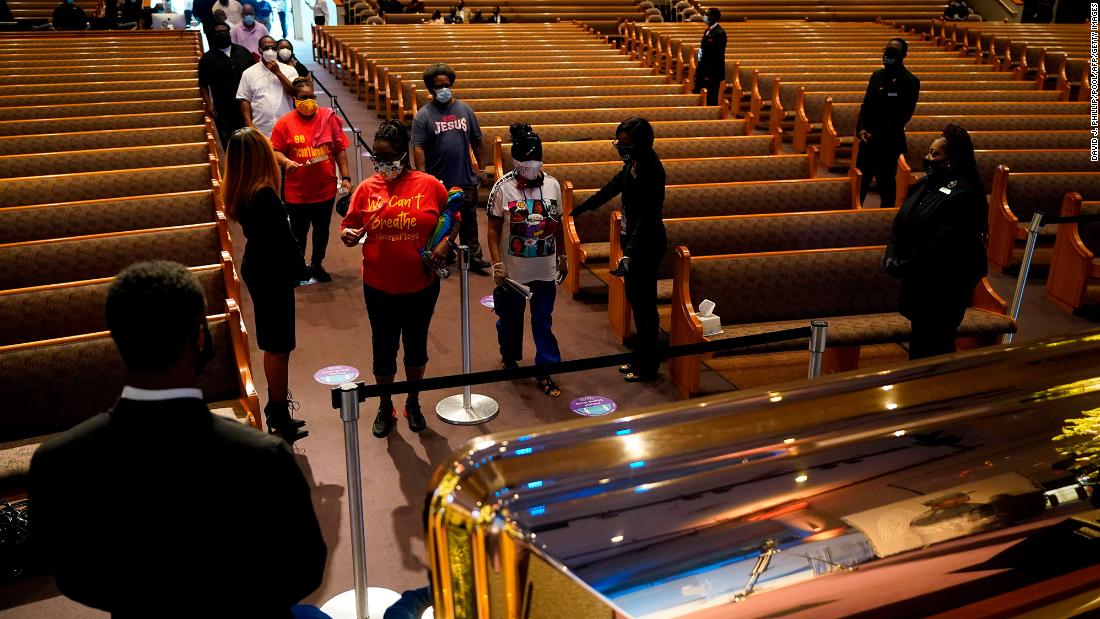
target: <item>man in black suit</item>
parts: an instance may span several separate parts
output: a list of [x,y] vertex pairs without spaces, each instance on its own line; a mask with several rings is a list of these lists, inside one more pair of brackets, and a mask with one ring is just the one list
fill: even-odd
[[228,24],[222,20],[211,24],[205,31],[210,47],[199,60],[198,73],[200,91],[209,112],[213,116],[220,141],[223,148],[227,147],[228,141],[233,132],[245,126],[240,103],[236,97],[243,73],[257,62],[250,51],[241,46],[232,43]]
[[693,93],[700,93],[702,88],[707,88],[707,105],[713,106],[719,103],[721,96],[721,83],[725,78],[725,56],[727,40],[726,33],[720,24],[721,12],[716,8],[709,8],[704,17],[707,28],[704,33],[696,57],[696,67]]
[[920,81],[904,67],[903,62],[907,54],[908,44],[904,39],[896,38],[890,41],[884,51],[883,62],[884,68],[875,71],[870,78],[857,121],[857,137],[860,142],[856,166],[863,173],[860,193],[861,201],[865,199],[872,179],[877,178],[881,207],[894,207],[896,192],[896,168],[899,155],[908,152],[904,129],[914,113],[920,90]]
[[127,384],[116,406],[47,441],[32,457],[30,490],[36,548],[62,593],[83,604],[111,612],[116,617],[291,617],[291,606],[320,586],[327,552],[311,502],[309,486],[284,440],[211,413],[198,386],[199,371],[213,356],[213,340],[205,319],[203,292],[195,277],[179,264],[161,261],[136,264],[123,271],[108,290],[106,320],[128,373]]

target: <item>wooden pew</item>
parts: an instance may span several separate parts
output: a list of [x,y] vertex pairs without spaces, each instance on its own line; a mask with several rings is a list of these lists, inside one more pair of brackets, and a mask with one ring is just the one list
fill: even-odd
[[139,102],[202,98],[198,88],[193,86],[188,88],[132,90],[117,90],[86,92],[44,93],[9,95],[7,94],[0,96],[0,108],[39,106],[57,106],[84,103]]
[[521,110],[486,112],[478,114],[479,125],[488,126],[505,126],[522,121],[534,126],[576,123],[577,124],[619,122],[631,117],[643,117],[651,121],[715,121],[727,118],[726,109],[720,106],[693,106],[691,107],[612,107],[585,109],[545,110]]
[[[1097,256],[1100,249],[1100,224],[1093,222],[1080,223],[1062,223],[1058,225],[1045,292],[1047,298],[1068,313],[1073,313],[1085,306],[1090,282],[1100,277],[1100,261]],[[1094,201],[1084,202],[1080,193],[1068,192],[1064,197],[1060,215],[1067,217],[1100,214],[1100,202]]]
[[[684,246],[689,248],[693,256],[715,255],[879,245],[888,241],[893,220],[898,209],[881,209],[858,209],[680,218],[668,218],[664,220],[670,248]],[[613,332],[624,343],[631,333],[631,307],[626,298],[623,278],[609,276],[608,318]],[[666,251],[658,271],[658,304],[663,307],[672,300],[674,252]],[[620,239],[622,232],[622,213],[617,211],[612,213],[609,264],[616,264],[623,254]]]
[[216,220],[216,212],[222,210],[217,202],[221,200],[214,188],[180,192],[14,207],[0,209],[0,244],[111,233],[125,231],[208,223]]
[[0,121],[23,121],[35,119],[46,119],[108,115],[113,116],[140,113],[149,113],[199,111],[203,109],[202,99],[196,98],[131,102],[88,103],[19,107],[0,107]]
[[219,231],[219,223],[210,222],[190,225],[32,241],[0,245],[0,290],[21,288],[113,276],[132,263],[147,260],[172,260],[188,266],[201,266],[216,261],[225,248],[223,231]]
[[211,164],[193,164],[189,165],[144,168],[0,179],[0,208],[60,202],[147,195],[152,186],[158,191],[168,193],[211,188]]
[[202,110],[181,112],[149,112],[120,115],[103,115],[61,118],[48,118],[29,120],[0,121],[0,137],[43,134],[96,131],[102,131],[145,128],[172,127],[186,125],[204,124],[207,118]]
[[[728,118],[704,123],[693,121],[650,121],[657,138],[739,136],[752,134],[751,122],[741,119],[732,119]],[[551,142],[592,140],[609,142],[615,138],[614,132],[621,120],[625,120],[626,116],[620,119],[606,122],[574,123],[564,124],[544,124],[534,125],[545,145]],[[491,126],[482,123],[483,143],[492,144],[497,140],[510,140],[509,125]]]
[[[654,143],[654,149],[662,159],[711,157],[779,155],[780,143],[777,136],[759,135],[743,136],[695,137],[679,138],[657,138]],[[543,161],[555,163],[572,163],[605,161],[619,161],[618,156],[608,140],[582,141],[543,142]],[[511,143],[503,143],[499,137],[494,140],[493,151],[494,170],[498,179],[512,169]]]
[[[0,382],[0,395],[6,403],[0,424],[0,445],[6,465],[0,471],[0,486],[7,491],[25,488],[31,456],[37,447],[51,435],[65,430],[113,406],[125,384],[126,375],[115,345],[107,331],[0,347],[0,372],[6,379]],[[260,428],[259,400],[253,385],[247,350],[247,337],[237,302],[227,298],[224,313],[207,317],[214,342],[215,357],[200,375],[199,383],[208,404],[214,412]]]
[[[690,158],[678,159],[666,159],[662,161],[666,174],[666,185],[672,185],[778,179],[815,178],[817,171],[816,153],[812,151],[806,155],[792,155]],[[562,182],[569,181],[575,189],[600,188],[624,167],[621,161],[604,162],[564,163],[546,163],[542,170]]]
[[[991,188],[996,168],[999,164],[1020,172],[1050,172],[1093,171],[1097,169],[1097,164],[1090,159],[1089,149],[1019,149],[979,150],[974,151],[983,187]],[[897,179],[899,188],[908,187],[924,176],[922,172],[914,172],[904,156],[899,156]],[[904,200],[903,192],[898,191],[898,207]]]
[[[103,309],[106,302],[107,291],[114,277],[107,277],[0,291],[0,346],[4,346],[78,335],[108,330]],[[202,286],[207,304],[207,315],[222,311],[226,298],[240,299],[239,282],[236,278],[231,257],[223,251],[221,264],[211,264],[189,268]]]
[[[678,345],[806,326],[814,319],[828,320],[828,343],[822,370],[828,372],[858,368],[859,350],[862,345],[906,342],[911,336],[909,321],[897,313],[898,281],[887,276],[882,267],[884,246],[693,257],[686,247],[676,247],[670,343]],[[958,332],[964,346],[993,344],[1000,334],[1015,332],[1017,324],[1005,314],[1008,306],[993,290],[986,278],[975,289],[972,309],[968,309]],[[670,379],[685,397],[698,392],[700,356],[674,358],[670,363]],[[716,336],[704,336],[694,310],[703,299],[714,300],[724,331]],[[737,351],[742,354],[805,349],[807,340],[802,339]]]
[[[859,209],[859,171],[854,169],[847,178],[838,177],[795,180],[771,180],[666,186],[664,216],[670,218],[715,216],[806,211],[815,209],[824,210]],[[595,211],[574,218],[572,208],[594,194],[598,189],[575,189],[567,180],[563,185],[563,224],[569,272],[564,283],[574,296],[580,292],[580,267],[584,266],[600,276],[609,261],[611,249],[609,233],[612,213],[621,209],[620,199],[616,197]]]
[[[1019,263],[1027,236],[1026,228],[1035,212],[1040,212],[1049,215],[1059,214],[1063,204],[1063,195],[1074,191],[1089,201],[1100,199],[1100,172],[1014,172],[1003,166],[998,166],[994,176],[990,199],[988,256],[992,265],[1004,273]],[[1059,226],[1049,225],[1043,228],[1040,238],[1041,245],[1036,251],[1034,263],[1044,265],[1050,262],[1050,241]]]
[[218,167],[216,145],[205,141],[197,143],[80,150],[0,156],[0,178],[9,179],[32,176],[46,169],[55,174],[65,174],[138,168],[154,163],[160,166],[188,165],[205,163],[209,166]]
[[99,148],[114,148],[192,143],[204,141],[213,136],[213,125],[191,125],[187,126],[136,129],[91,131],[29,135],[20,135],[0,137],[0,156],[56,152],[68,150],[87,150]]

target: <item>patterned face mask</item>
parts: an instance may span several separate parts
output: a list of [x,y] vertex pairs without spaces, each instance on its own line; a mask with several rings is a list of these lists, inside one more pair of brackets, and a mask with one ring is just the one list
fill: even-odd
[[317,103],[315,99],[300,99],[295,102],[297,111],[303,116],[310,117],[316,114],[318,107]]
[[404,170],[404,162],[406,155],[403,155],[399,160],[390,162],[386,161],[380,161],[376,159],[372,159],[376,172],[380,175],[387,181],[391,181],[397,178]]

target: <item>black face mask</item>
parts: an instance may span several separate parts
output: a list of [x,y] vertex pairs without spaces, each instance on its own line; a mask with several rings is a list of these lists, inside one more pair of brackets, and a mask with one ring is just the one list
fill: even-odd
[[944,178],[946,171],[945,161],[941,160],[934,160],[926,158],[922,159],[923,169],[926,175],[933,181],[938,181]]
[[214,33],[209,36],[209,40],[210,44],[213,49],[224,49],[231,46],[231,35],[227,32],[221,32],[217,33]]
[[204,347],[196,349],[196,373],[201,374],[202,370],[212,361],[215,356],[215,349],[214,340],[208,324],[204,319],[202,326],[204,337]]
[[634,146],[629,146],[618,144],[614,145],[620,158],[624,163],[628,163],[636,159],[635,150]]
[[895,48],[885,48],[883,56],[883,65],[888,69],[901,67],[902,62],[902,54]]

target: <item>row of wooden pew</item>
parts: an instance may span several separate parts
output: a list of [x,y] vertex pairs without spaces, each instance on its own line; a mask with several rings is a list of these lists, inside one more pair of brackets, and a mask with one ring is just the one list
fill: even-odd
[[[123,387],[125,372],[106,328],[103,306],[112,277],[134,262],[158,259],[178,261],[192,270],[204,288],[216,356],[200,378],[205,397],[216,412],[259,427],[259,407],[250,372],[248,340],[240,312],[240,287],[232,256],[232,245],[219,194],[221,179],[214,128],[204,110],[197,83],[197,62],[202,50],[197,31],[13,35],[0,42],[4,95],[0,97],[0,376],[0,397],[5,403],[0,428],[0,492],[19,492],[32,452],[42,440],[110,407]],[[94,50],[95,60],[74,71],[74,50]]]
[[942,16],[945,4],[942,0],[908,0],[901,2],[862,0],[693,0],[696,8],[702,12],[712,7],[722,10],[723,19],[734,20],[787,20],[851,22],[857,21],[929,19]]
[[[618,200],[580,217],[572,217],[571,208],[595,192],[622,166],[608,142],[618,121],[634,115],[653,120],[667,177],[665,212],[672,242],[704,255],[747,251],[794,252],[802,259],[817,260],[820,253],[853,246],[881,247],[887,238],[880,220],[892,216],[888,210],[865,216],[859,201],[859,173],[822,179],[815,146],[802,153],[782,152],[781,132],[758,132],[754,116],[745,108],[733,119],[729,102],[709,108],[676,71],[661,73],[663,64],[628,46],[614,47],[602,36],[580,27],[509,25],[488,34],[466,36],[459,31],[425,45],[417,42],[421,26],[347,29],[324,28],[329,71],[353,85],[380,116],[407,121],[430,98],[420,82],[423,67],[443,58],[458,71],[457,92],[478,114],[486,145],[492,145],[493,167],[498,178],[511,169],[508,123],[529,122],[540,132],[544,143],[544,170],[563,182],[567,258],[571,268],[565,284],[574,294],[582,293],[582,271],[588,271],[609,286],[609,321],[616,335],[626,340],[630,333],[630,313],[620,281],[607,273],[618,257]],[[791,306],[803,310],[795,319],[832,316],[847,303],[854,317],[883,310],[883,304],[861,306],[844,300],[860,285],[857,278],[849,286],[829,285],[818,293],[835,304],[813,306],[796,298],[763,298],[756,314],[722,316],[731,333],[785,317]],[[983,304],[968,334],[983,344],[1015,327],[1004,315],[1004,304],[983,285]],[[509,46],[503,42],[522,38],[534,50],[554,49],[556,62],[529,82],[510,55]],[[831,371],[857,366],[860,342],[879,343],[882,333],[851,329],[839,342],[846,354],[832,353]],[[674,262],[671,252],[661,270],[662,323],[672,332],[677,328],[673,318]],[[697,390],[689,361],[672,365],[672,378],[685,394]],[[908,323],[898,317],[886,340],[900,342],[908,337]],[[757,236],[750,230],[771,225],[759,243],[746,250],[735,239]],[[878,227],[861,228],[860,236],[835,232],[852,223],[878,221]],[[881,26],[875,42],[879,50],[889,29]],[[778,279],[789,276],[785,266],[770,276]],[[870,270],[869,254],[863,254],[863,267]],[[892,286],[877,299],[891,298]],[[730,288],[735,297],[746,293]]]
[[[651,11],[653,3],[646,0],[466,0],[465,7],[471,16],[480,9],[484,17],[489,18],[494,7],[499,7],[501,14],[511,23],[544,23],[578,21],[604,32],[612,33],[620,21],[631,20],[643,21],[655,14],[657,20],[662,19],[659,10]],[[424,0],[425,10],[420,13],[386,13],[386,23],[403,25],[424,23],[429,20],[434,11],[439,10],[443,16],[449,15],[449,9],[457,3],[453,0]]]

